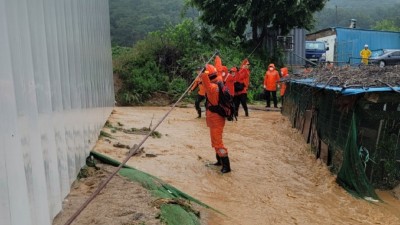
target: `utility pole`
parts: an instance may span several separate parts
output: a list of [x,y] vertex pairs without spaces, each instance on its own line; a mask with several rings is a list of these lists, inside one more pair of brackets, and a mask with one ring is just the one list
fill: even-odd
[[337,22],[338,16],[337,8],[338,8],[336,4],[335,7],[335,25],[337,28],[338,24],[338,20]]

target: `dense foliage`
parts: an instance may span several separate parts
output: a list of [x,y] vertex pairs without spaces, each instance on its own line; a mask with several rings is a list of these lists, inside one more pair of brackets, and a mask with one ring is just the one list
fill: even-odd
[[[139,41],[133,48],[113,47],[114,63],[114,72],[119,75],[123,82],[123,86],[116,97],[118,103],[124,105],[134,105],[141,104],[150,98],[156,93],[167,93],[172,100],[176,100],[186,89],[189,86],[196,76],[194,71],[196,67],[203,66],[208,61],[213,64],[215,60],[211,56],[218,50],[223,61],[223,64],[229,67],[240,66],[241,61],[250,55],[248,55],[252,50],[246,47],[242,47],[237,43],[235,39],[231,39],[230,45],[218,44],[218,36],[213,36],[205,29],[199,29],[199,25],[192,20],[187,19],[175,26],[169,26],[162,31],[152,32],[143,40]],[[251,81],[252,85],[249,94],[250,100],[259,98],[262,91],[262,81],[267,62],[263,62],[260,58],[259,52],[257,52],[249,58],[252,64],[252,68]],[[226,39],[224,43],[229,42]]]
[[[181,22],[182,14],[183,0],[165,0],[161,1],[155,0],[109,0],[110,10],[110,19],[112,42],[113,46],[117,45],[122,46],[127,46],[131,47],[139,40],[141,40],[146,37],[148,33],[154,31],[162,29],[167,24],[177,24]],[[192,17],[198,13],[193,10],[187,10],[185,14],[186,17]]]
[[199,9],[202,13],[200,19],[207,24],[215,27],[217,31],[226,30],[240,37],[244,36],[248,24],[250,24],[252,34],[252,38],[256,43],[265,38],[269,29],[280,30],[281,34],[286,35],[293,27],[302,27],[308,29],[313,28],[313,13],[320,10],[324,7],[326,0],[305,0],[301,1],[289,0],[255,0],[251,1],[233,0],[188,0],[188,2]]
[[[267,1],[273,3],[273,5],[262,5],[264,1],[242,1],[237,7],[227,4],[230,1],[221,1],[224,9],[223,13],[218,13],[209,18],[210,21],[213,17],[220,24],[230,22],[227,26],[218,27],[218,32],[235,36],[243,34],[242,29],[248,32],[247,22],[248,18],[255,18],[251,25],[260,27],[271,24],[282,29],[307,22],[306,27],[313,31],[336,26],[340,26],[345,27],[349,26],[350,19],[357,19],[357,27],[367,29],[373,29],[397,31],[400,26],[400,17],[398,11],[400,5],[398,0],[387,0],[383,1],[369,0],[333,0],[327,1],[325,6],[321,11],[314,13],[315,24],[307,23],[312,22],[311,14],[305,14],[301,13],[302,7],[297,7],[297,2],[306,3],[306,1],[286,1]],[[110,4],[110,13],[111,33],[113,46],[126,46],[131,47],[138,41],[146,37],[148,33],[162,29],[168,24],[176,25],[182,21],[181,16],[183,14],[187,17],[193,18],[198,16],[198,12],[194,9],[190,7],[184,7],[184,2],[194,2],[191,0],[165,0],[161,1],[151,0],[109,0]],[[319,8],[322,1],[311,1],[313,9]],[[275,15],[273,21],[263,19],[270,15]],[[256,4],[260,4],[251,11],[249,7]],[[253,33],[253,35],[262,36],[262,29],[261,32]],[[213,9],[210,12],[214,12],[218,9]],[[208,11],[203,13],[204,18]],[[249,3],[253,5],[244,5]],[[262,22],[258,22],[261,18]]]
[[[221,0],[166,0],[162,1],[150,0],[110,0],[111,37],[112,35],[114,72],[122,79],[122,88],[115,97],[121,105],[141,104],[159,93],[163,93],[173,100],[183,93],[195,77],[194,68],[204,65],[218,48],[224,64],[229,67],[236,66],[257,47],[256,51],[250,57],[251,65],[251,86],[248,94],[250,101],[259,99],[262,94],[262,82],[266,67],[271,61],[281,67],[283,55],[279,48],[273,49],[273,54],[266,54],[267,49],[261,43],[260,39],[267,35],[269,29],[279,29],[282,35],[294,26],[301,26],[311,30],[315,24],[315,30],[335,26],[349,26],[349,19],[357,19],[357,28],[400,31],[400,17],[397,10],[400,6],[395,0],[387,0],[379,6],[373,6],[377,2],[370,0],[333,0],[329,1],[321,0],[316,1],[312,0],[297,1],[293,0],[259,0],[255,1]],[[201,10],[200,17],[206,24],[197,23],[195,17],[199,14],[192,6],[197,6]],[[252,29],[253,39],[249,41],[245,33]],[[326,6],[321,12],[313,13],[322,9],[326,2]],[[317,22],[313,25],[313,14]],[[183,14],[188,19],[181,19]]]
[[384,2],[372,0],[364,0],[360,1],[354,0],[349,1],[339,0],[329,1],[323,10],[315,14],[315,17],[317,22],[314,30],[318,30],[330,27],[340,26],[341,27],[349,27],[351,19],[357,19],[357,28],[395,31],[399,31],[400,25],[400,16],[399,12],[400,4],[399,0],[388,0]]

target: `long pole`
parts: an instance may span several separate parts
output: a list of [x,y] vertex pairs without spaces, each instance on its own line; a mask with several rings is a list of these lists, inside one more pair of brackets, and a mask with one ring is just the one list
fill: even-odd
[[[183,98],[190,89],[194,82],[194,80],[192,83],[180,97],[171,107],[169,111],[161,118],[155,126],[143,139],[139,144],[134,146],[130,149],[130,153],[128,155],[124,160],[108,178],[103,182],[101,184],[97,189],[83,204],[70,218],[65,224],[66,225],[70,225],[90,203],[110,181],[127,162],[133,155],[135,155],[140,148],[143,144],[149,137],[168,116],[176,106]],[[215,52],[206,63],[207,64],[214,58],[217,53],[218,52]],[[197,75],[197,77],[203,72],[204,68],[203,68],[201,72]]]

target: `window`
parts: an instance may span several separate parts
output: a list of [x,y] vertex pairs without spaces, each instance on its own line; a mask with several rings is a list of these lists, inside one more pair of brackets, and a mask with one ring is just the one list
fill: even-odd
[[313,50],[326,50],[325,43],[323,42],[306,42],[306,49]]
[[278,36],[277,38],[277,42],[278,46],[279,46],[288,51],[292,51],[293,49],[293,44],[294,46],[293,40],[293,36]]
[[398,52],[394,52],[393,51],[392,56],[400,56],[400,51],[396,51]]

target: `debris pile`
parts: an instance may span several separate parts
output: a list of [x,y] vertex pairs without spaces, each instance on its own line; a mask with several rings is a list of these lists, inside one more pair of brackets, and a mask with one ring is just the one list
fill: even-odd
[[315,79],[313,83],[326,85],[335,86],[346,88],[355,87],[363,88],[372,87],[400,87],[400,66],[389,66],[382,68],[372,65],[367,66],[351,67],[347,66],[330,68],[315,68],[309,72],[304,72],[298,73],[293,74],[292,79],[301,79],[310,78]]

